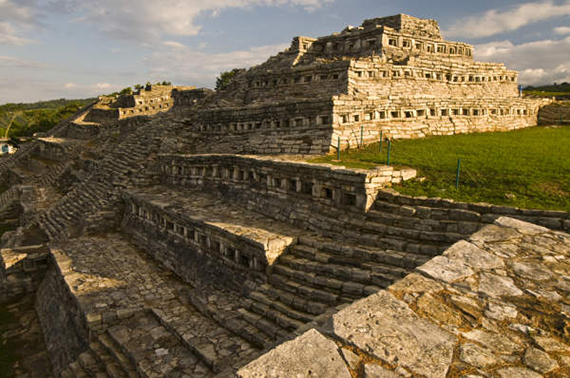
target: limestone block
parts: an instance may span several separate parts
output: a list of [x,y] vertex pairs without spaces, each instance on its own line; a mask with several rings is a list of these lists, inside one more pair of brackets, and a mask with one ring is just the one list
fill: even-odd
[[453,351],[457,338],[432,323],[420,318],[403,302],[397,299],[388,292],[382,291],[357,302],[334,315],[328,320],[324,329],[347,343],[354,345],[363,351],[388,363],[401,366],[414,373],[436,378],[446,376],[453,355]]
[[276,378],[311,377],[327,378],[327,377],[350,378],[351,376],[335,343],[317,331],[312,329],[295,339],[284,343],[240,369],[236,374],[241,378],[259,378],[272,377]]

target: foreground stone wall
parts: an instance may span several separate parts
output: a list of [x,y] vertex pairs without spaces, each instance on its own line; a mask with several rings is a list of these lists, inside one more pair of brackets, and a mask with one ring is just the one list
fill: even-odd
[[563,376],[570,374],[570,341],[565,330],[569,324],[569,304],[565,298],[570,284],[565,273],[570,267],[567,262],[570,251],[570,235],[509,218],[503,217],[472,236],[469,240],[456,243],[443,254],[418,267],[416,271],[387,289],[354,303],[329,318],[321,328],[308,331],[293,341],[285,343],[241,369],[237,375],[242,378],[272,376],[398,377],[421,376],[429,377],[466,376],[526,377]]
[[552,105],[545,106],[540,109],[539,116],[539,125],[566,125],[570,124],[570,101],[559,101],[551,104]]
[[495,205],[484,203],[466,203],[456,202],[452,200],[437,198],[414,197],[400,194],[392,190],[384,190],[378,193],[377,200],[388,202],[395,208],[399,208],[402,214],[407,214],[417,219],[420,224],[422,219],[427,220],[441,220],[445,221],[451,219],[461,220],[461,219],[473,222],[488,223],[492,223],[498,218],[502,216],[507,216],[546,227],[550,229],[570,232],[570,213],[562,211],[527,209],[522,209],[514,207]]
[[64,275],[58,266],[54,263],[48,271],[36,294],[36,311],[40,320],[54,373],[58,374],[69,364],[77,359],[80,353],[86,350],[89,344],[89,331],[85,317],[78,304],[69,291],[64,279]]

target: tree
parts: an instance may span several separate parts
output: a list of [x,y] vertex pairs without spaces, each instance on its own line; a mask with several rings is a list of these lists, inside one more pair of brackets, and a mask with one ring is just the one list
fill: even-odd
[[139,91],[140,90],[144,87],[143,86],[139,84],[137,84],[134,86],[135,90]]
[[216,78],[216,86],[215,88],[217,91],[226,89],[229,85],[237,73],[241,71],[240,69],[234,69],[230,71],[225,71],[221,73],[219,77]]
[[118,93],[121,95],[129,95],[133,92],[132,91],[131,87],[127,87],[123,89]]

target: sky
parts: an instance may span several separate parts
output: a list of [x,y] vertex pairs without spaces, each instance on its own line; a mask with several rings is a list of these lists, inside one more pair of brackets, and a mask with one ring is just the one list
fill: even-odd
[[167,80],[176,85],[192,85],[212,88],[219,73],[226,70],[250,67],[287,48],[294,36],[320,37],[342,30],[349,25],[358,26],[366,19],[403,13],[422,18],[437,19],[445,39],[475,44],[475,59],[480,61],[503,62],[508,68],[520,71],[519,84],[530,85],[570,82],[570,0],[481,0],[475,1],[435,0],[198,0],[0,0],[0,104],[11,102],[26,102],[63,98],[84,98],[113,92],[129,86]]

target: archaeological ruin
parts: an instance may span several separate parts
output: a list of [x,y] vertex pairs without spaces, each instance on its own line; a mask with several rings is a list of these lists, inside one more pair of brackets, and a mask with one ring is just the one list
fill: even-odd
[[0,161],[0,179],[8,189],[0,194],[1,225],[12,229],[1,237],[0,302],[29,309],[21,318],[22,330],[11,337],[34,337],[36,350],[14,367],[21,377],[428,377],[570,377],[570,214],[562,211],[546,211],[400,195],[389,186],[416,177],[415,169],[383,166],[368,170],[305,162],[307,157],[370,144],[379,140],[509,130],[532,126],[563,113],[552,101],[520,97],[516,73],[499,64],[474,62],[471,45],[443,40],[437,22],[401,15],[367,20],[362,24],[322,38],[296,37],[289,48],[256,67],[237,71],[226,87],[216,90],[154,85],[129,96],[103,97]]

